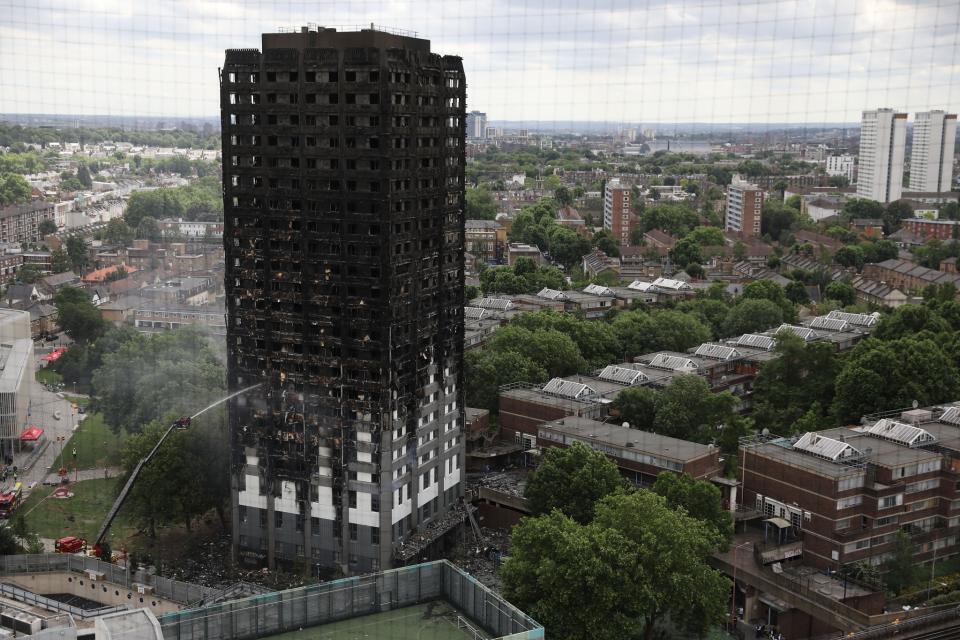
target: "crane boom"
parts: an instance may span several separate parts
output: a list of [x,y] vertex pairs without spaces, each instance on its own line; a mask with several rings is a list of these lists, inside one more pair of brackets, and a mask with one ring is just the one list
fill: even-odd
[[[113,521],[126,499],[141,470],[155,455],[172,431],[180,425],[181,421],[178,420],[169,426],[149,453],[137,463],[107,515],[94,541],[94,550],[99,548]],[[209,410],[260,386],[259,383],[236,392],[218,400],[188,418],[192,421]]]

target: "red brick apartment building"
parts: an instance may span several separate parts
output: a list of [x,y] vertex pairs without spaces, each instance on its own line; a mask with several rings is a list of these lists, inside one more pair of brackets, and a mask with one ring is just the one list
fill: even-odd
[[621,246],[630,246],[630,232],[639,224],[639,220],[631,211],[631,190],[629,186],[621,185],[618,180],[612,180],[605,185],[604,200],[604,212],[603,225],[604,229],[610,232],[614,240]]
[[891,556],[897,531],[908,532],[914,543],[917,563],[957,554],[960,518],[960,405],[906,411],[899,415],[866,421],[866,426],[832,429],[790,438],[764,437],[744,444],[740,451],[742,503],[766,516],[786,519],[802,539],[804,563],[821,568],[837,570],[842,566],[862,560],[878,566]]

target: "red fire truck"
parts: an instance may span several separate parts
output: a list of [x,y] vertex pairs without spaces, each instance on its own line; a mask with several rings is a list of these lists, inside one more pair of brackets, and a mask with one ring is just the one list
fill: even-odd
[[22,497],[22,483],[17,482],[12,489],[0,494],[0,518],[9,518],[20,504]]

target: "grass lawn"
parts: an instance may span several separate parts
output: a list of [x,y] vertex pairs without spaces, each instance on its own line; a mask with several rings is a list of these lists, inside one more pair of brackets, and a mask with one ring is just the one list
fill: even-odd
[[42,368],[37,370],[35,376],[37,381],[43,384],[49,384],[62,382],[62,375],[59,373],[47,368]]
[[[94,538],[115,497],[116,478],[83,481],[71,485],[75,495],[69,499],[46,498],[52,491],[53,487],[39,486],[35,488],[19,510],[25,516],[28,527],[42,537],[55,539],[68,535],[80,536],[90,540]],[[112,544],[118,549],[116,541],[129,539],[134,532],[134,528],[121,511],[113,523],[111,536]]]
[[[97,413],[89,413],[65,445],[63,451],[64,461],[68,469],[73,469],[72,456],[73,448],[77,449],[77,465],[79,469],[87,469],[100,468],[120,465],[122,436],[114,433],[103,421],[101,414]],[[55,463],[55,468],[60,467],[59,450],[57,450],[58,456]],[[56,442],[49,446],[57,446]]]

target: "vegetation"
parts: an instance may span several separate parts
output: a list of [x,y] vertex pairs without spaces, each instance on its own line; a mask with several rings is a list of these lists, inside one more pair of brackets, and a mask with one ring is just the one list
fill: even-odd
[[490,267],[483,269],[480,275],[480,288],[485,295],[494,294],[512,294],[535,293],[546,287],[551,289],[562,290],[567,288],[566,282],[561,272],[554,267],[544,266],[538,266],[531,257],[519,257],[513,266],[505,266]]
[[529,478],[524,494],[533,515],[542,515],[557,510],[580,524],[588,524],[593,518],[595,505],[602,498],[622,490],[624,482],[616,465],[603,454],[577,441],[569,448],[549,448],[538,466]]
[[72,340],[82,344],[94,341],[105,333],[109,325],[107,321],[103,319],[101,313],[93,304],[88,292],[78,288],[67,286],[60,289],[54,297],[54,303],[57,310],[57,322]]
[[103,414],[106,424],[116,431],[138,433],[148,424],[171,411],[179,416],[188,415],[194,410],[222,396],[225,389],[225,371],[223,363],[206,338],[194,330],[182,329],[178,331],[145,336],[136,332],[123,334],[102,357],[102,363],[93,374],[92,388],[97,400],[97,407]]
[[555,510],[548,515],[524,519],[514,530],[510,557],[501,568],[505,597],[545,625],[549,637],[614,639],[623,637],[652,638],[656,624],[668,618],[685,626],[687,632],[696,636],[723,620],[729,586],[727,578],[707,565],[705,558],[722,544],[714,528],[670,507],[662,496],[646,491],[608,495],[597,504],[594,520],[585,526]]
[[22,176],[12,173],[0,173],[0,207],[4,207],[29,201],[31,198],[32,190],[29,184]]
[[162,188],[146,191],[136,191],[129,196],[123,219],[130,228],[137,229],[144,218],[159,220],[166,218],[179,218],[198,221],[218,221],[223,219],[223,204],[220,180],[212,175],[195,180],[187,186]]
[[724,508],[720,489],[708,480],[697,480],[686,474],[664,471],[659,474],[652,488],[653,492],[664,497],[672,509],[683,509],[686,514],[712,526],[720,537],[720,549],[725,551],[733,537],[734,531],[734,521],[729,510]]

